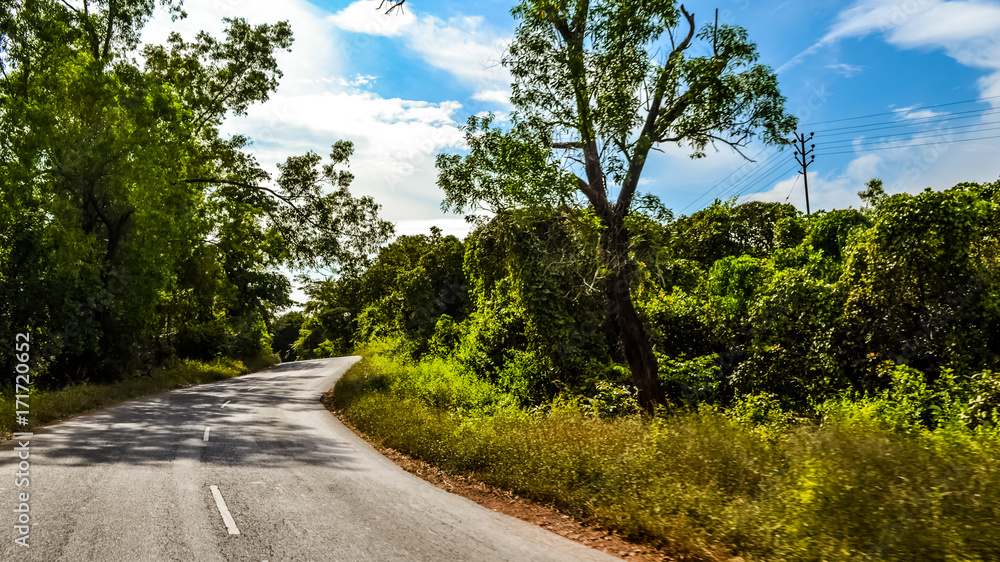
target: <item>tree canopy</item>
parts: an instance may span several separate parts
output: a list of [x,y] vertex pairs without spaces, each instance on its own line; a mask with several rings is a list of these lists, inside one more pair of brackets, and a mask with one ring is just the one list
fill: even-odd
[[663,143],[677,143],[691,148],[693,157],[702,157],[710,145],[720,144],[738,150],[756,135],[768,143],[782,144],[795,125],[795,118],[786,114],[774,71],[757,63],[758,55],[745,30],[736,26],[708,24],[697,30],[694,15],[672,1],[524,0],[511,11],[520,22],[504,62],[514,78],[512,126],[504,132],[491,131],[489,119],[471,118],[465,132],[472,151],[465,157],[447,156],[439,157],[440,185],[446,192],[444,208],[458,210],[516,204],[527,205],[564,198],[573,189],[604,227],[602,242],[607,297],[618,327],[621,343],[643,406],[650,412],[660,397],[656,362],[646,329],[631,300],[635,263],[630,256],[631,240],[626,221],[634,205],[640,179],[651,150]]
[[[246,355],[269,353],[268,325],[273,315],[290,304],[290,283],[280,269],[355,265],[391,235],[391,225],[377,218],[378,205],[369,197],[354,198],[347,189],[354,177],[345,169],[354,147],[349,141],[333,141],[328,163],[314,153],[287,158],[273,181],[248,150],[251,140],[243,135],[221,136],[220,127],[228,116],[245,114],[252,105],[264,102],[275,91],[282,75],[274,54],[294,44],[288,22],[253,25],[240,18],[226,19],[222,38],[200,33],[188,40],[173,32],[165,44],[140,46],[140,32],[158,4],[152,1],[110,0],[74,4],[43,0],[4,0],[0,18],[0,176],[3,204],[0,227],[6,250],[0,259],[0,290],[8,306],[0,315],[0,332],[30,332],[39,349],[37,371],[52,383],[119,378],[177,353],[209,358],[221,354]],[[185,16],[178,3],[161,2],[176,18]]]

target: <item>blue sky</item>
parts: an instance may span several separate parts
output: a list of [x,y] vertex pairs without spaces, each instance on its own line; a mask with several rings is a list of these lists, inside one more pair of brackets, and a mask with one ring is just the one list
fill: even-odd
[[[789,111],[801,118],[802,132],[816,131],[817,157],[809,172],[811,209],[860,206],[856,193],[870,177],[882,177],[890,192],[946,188],[960,181],[993,181],[1000,173],[1000,138],[958,143],[961,139],[1000,136],[1000,111],[1000,0],[858,0],[854,2],[759,0],[686,1],[700,26],[712,20],[718,7],[721,21],[744,26],[759,48],[762,62],[776,68]],[[189,37],[199,29],[220,34],[222,17],[245,17],[254,24],[289,19],[297,40],[291,52],[278,57],[285,74],[279,91],[265,104],[252,108],[248,117],[230,118],[226,130],[250,135],[259,161],[271,167],[286,157],[312,150],[323,154],[336,139],[353,140],[358,148],[351,167],[357,177],[352,192],[373,195],[383,206],[385,217],[398,223],[398,233],[425,233],[433,223],[459,235],[467,228],[462,220],[439,211],[441,194],[435,184],[434,155],[463,150],[459,127],[472,113],[508,111],[509,77],[498,62],[516,27],[507,1],[407,1],[403,13],[387,16],[374,10],[379,1],[218,0],[213,3],[186,3],[189,19],[176,23],[159,16],[146,28],[145,41],[158,43],[173,29]],[[704,159],[690,160],[685,149],[669,145],[646,167],[641,189],[658,195],[670,209],[688,214],[728,194],[805,206],[801,180],[792,168],[791,155],[752,144],[745,153],[760,156],[751,164],[724,146]],[[927,108],[978,99],[982,101]]]

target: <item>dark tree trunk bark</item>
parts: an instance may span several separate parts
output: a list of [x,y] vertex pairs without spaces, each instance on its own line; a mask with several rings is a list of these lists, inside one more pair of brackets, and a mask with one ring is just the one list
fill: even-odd
[[631,292],[632,264],[629,258],[630,238],[621,218],[615,217],[606,222],[607,228],[603,239],[609,273],[607,284],[607,296],[617,327],[625,358],[631,372],[632,382],[638,390],[638,400],[642,408],[650,415],[655,415],[657,404],[664,402],[658,378],[658,365],[648,333],[632,301]]

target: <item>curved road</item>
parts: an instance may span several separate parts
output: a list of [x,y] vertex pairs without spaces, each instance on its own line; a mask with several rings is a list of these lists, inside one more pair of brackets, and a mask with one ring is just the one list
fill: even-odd
[[[30,487],[15,488],[18,441],[0,443],[0,523],[3,528],[0,561],[141,561],[432,560],[441,561],[616,560],[608,556],[521,521],[494,512],[439,489],[403,471],[357,437],[324,409],[318,400],[357,357],[288,363],[264,372],[139,399],[37,430],[29,439]],[[19,493],[28,491],[31,524],[28,549],[14,544]]]

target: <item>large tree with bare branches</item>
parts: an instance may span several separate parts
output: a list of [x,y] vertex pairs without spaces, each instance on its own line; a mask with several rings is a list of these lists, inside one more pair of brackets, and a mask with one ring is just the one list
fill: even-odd
[[[491,128],[489,120],[472,119],[467,129],[468,141],[475,149],[468,156],[444,155],[439,159],[439,184],[446,192],[445,207],[461,211],[487,198],[504,197],[494,191],[511,186],[510,198],[540,191],[523,187],[551,180],[552,173],[538,173],[541,165],[561,172],[603,224],[602,244],[606,271],[607,296],[618,328],[624,354],[643,407],[651,413],[662,398],[657,375],[657,362],[645,327],[630,298],[635,265],[630,255],[631,237],[626,224],[648,156],[659,144],[676,143],[691,148],[693,157],[703,157],[709,145],[725,145],[738,151],[757,135],[767,143],[784,143],[796,120],[787,114],[774,71],[757,63],[758,55],[744,28],[710,23],[698,30],[694,15],[672,0],[524,0],[511,12],[521,22],[503,63],[514,77],[512,127],[503,133]],[[525,145],[543,143],[544,157]],[[557,191],[567,185],[559,180],[550,186]],[[518,154],[532,162],[517,165]],[[526,150],[511,149],[520,142]]]

